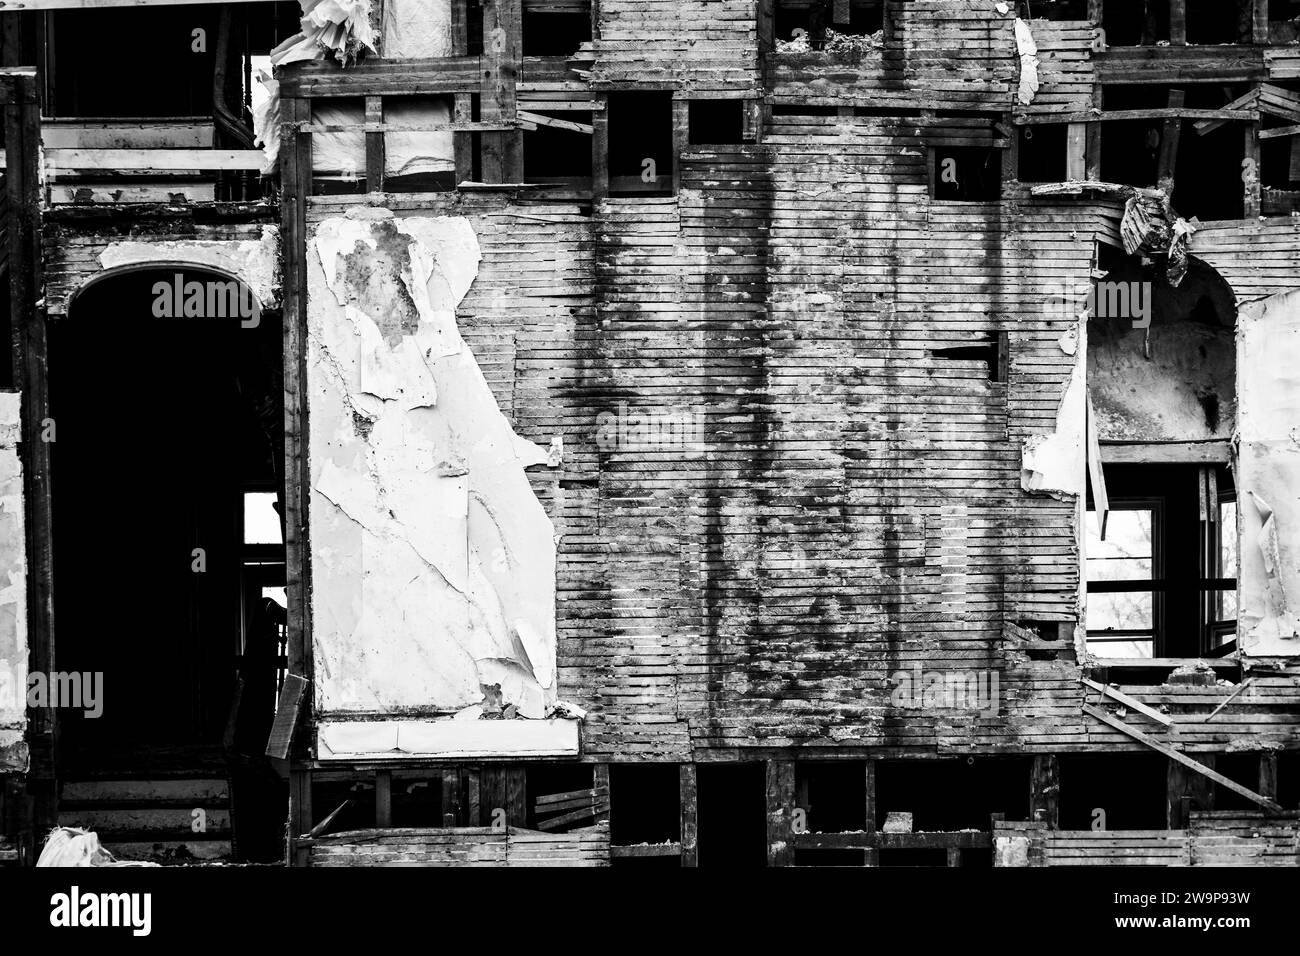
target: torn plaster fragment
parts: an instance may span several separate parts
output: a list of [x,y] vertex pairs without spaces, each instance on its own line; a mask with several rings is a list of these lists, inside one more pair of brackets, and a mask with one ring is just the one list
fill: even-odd
[[1025,440],[1022,449],[1022,489],[1028,492],[1075,496],[1083,494],[1086,465],[1083,451],[1086,447],[1085,397],[1086,393],[1085,350],[1076,348],[1076,363],[1057,409],[1055,427],[1051,433],[1032,435]]
[[1028,23],[1018,17],[1014,23],[1014,29],[1018,55],[1020,62],[1020,74],[1018,90],[1018,100],[1023,105],[1030,105],[1039,88],[1037,48]]
[[[313,565],[317,655],[329,676],[318,683],[319,706],[326,711],[482,714],[491,687],[498,713],[510,709],[528,718],[542,718],[555,697],[555,531],[524,470],[549,461],[548,451],[514,433],[456,324],[456,309],[476,278],[481,254],[470,221],[459,217],[401,217],[371,209],[368,215],[326,219],[317,226],[309,254],[308,373],[312,405],[311,425]],[[354,424],[359,413],[369,424],[361,431]]]
[[100,265],[106,270],[128,266],[145,265],[155,268],[164,263],[184,263],[178,269],[188,266],[208,268],[234,276],[246,285],[256,297],[262,308],[275,308],[279,306],[280,286],[280,252],[278,227],[263,224],[260,238],[243,240],[171,240],[156,242],[125,240],[111,243],[99,256]]

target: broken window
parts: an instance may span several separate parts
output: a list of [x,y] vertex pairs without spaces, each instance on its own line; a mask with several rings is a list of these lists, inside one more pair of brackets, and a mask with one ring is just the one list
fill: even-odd
[[1105,469],[1111,509],[1103,531],[1096,512],[1090,507],[1086,527],[1087,637],[1091,652],[1105,658],[1146,658],[1218,656],[1234,649],[1236,602],[1236,511],[1230,471],[1226,466],[1187,464],[1108,464]]
[[578,51],[582,44],[592,40],[590,0],[523,0],[522,15],[522,55],[527,56],[568,56]]
[[[612,846],[649,846],[679,842],[681,837],[680,769],[676,763],[616,763],[609,766],[610,802],[610,841]],[[669,865],[680,868],[681,863],[678,855],[615,857],[615,863],[642,866]]]
[[1163,518],[1161,502],[1112,499],[1103,539],[1097,512],[1089,510],[1086,534],[1087,625],[1089,650],[1102,657],[1153,657],[1163,602],[1163,556],[1154,545],[1160,540]]
[[767,862],[766,770],[764,763],[719,763],[697,764],[698,865],[714,867],[765,867]]
[[967,202],[999,200],[1001,194],[1002,164],[1002,150],[992,147],[970,146],[936,146],[931,148],[931,194],[934,199]]
[[614,195],[671,195],[673,189],[674,167],[672,94],[667,91],[619,91],[608,94],[608,121],[610,193]]
[[1037,124],[1020,126],[1017,153],[1017,178],[1022,182],[1060,182],[1067,179],[1067,124]]
[[884,8],[883,0],[776,0],[773,28],[775,51],[794,53],[824,50],[831,53],[855,53],[875,48],[883,42]]
[[746,102],[740,99],[695,99],[688,102],[688,116],[689,120],[688,143],[695,145],[739,144],[744,142],[744,113]]
[[523,135],[524,178],[526,182],[558,185],[575,184],[580,180],[590,180],[592,173],[592,111],[547,110],[539,106],[521,107],[518,116],[525,125]]

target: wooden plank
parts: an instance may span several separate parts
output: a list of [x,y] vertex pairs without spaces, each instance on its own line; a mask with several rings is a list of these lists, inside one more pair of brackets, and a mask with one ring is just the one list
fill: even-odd
[[545,820],[539,820],[536,825],[541,830],[549,831],[557,828],[588,819],[599,818],[609,813],[610,807],[609,802],[605,799],[597,803],[578,810]]
[[599,200],[608,197],[610,185],[609,168],[609,145],[607,99],[604,94],[595,94],[603,109],[593,114],[592,123],[593,130],[592,143],[592,199]]
[[1234,699],[1247,689],[1254,681],[1254,677],[1247,677],[1208,715],[1204,718],[1204,722],[1208,723],[1222,711]]
[[1272,812],[1282,812],[1283,808],[1272,800],[1254,792],[1166,745],[1139,731],[1101,709],[1085,703],[1082,708],[1085,713],[1111,726],[1148,747],[1187,767]]
[[1163,463],[1212,463],[1227,464],[1231,458],[1230,446],[1227,441],[1201,441],[1197,442],[1122,443],[1100,443],[1101,461],[1105,464],[1138,463],[1150,464]]
[[265,756],[277,759],[288,759],[295,730],[300,719],[308,684],[304,678],[297,674],[290,673],[285,675],[277,705],[275,716],[265,749]]
[[1167,727],[1173,725],[1173,719],[1129,695],[1109,686],[1090,679],[1079,677],[1081,683],[1130,708]]
[[610,845],[610,854],[612,858],[641,858],[681,856],[682,850],[681,844],[677,842],[670,843],[629,845],[622,846]]
[[45,150],[46,169],[62,171],[127,170],[153,170],[198,171],[260,169],[265,156],[260,150],[212,149],[59,149]]
[[1028,125],[1166,119],[1192,120],[1198,119],[1238,120],[1257,123],[1260,111],[1241,109],[1209,109],[1181,107],[1177,108],[1165,107],[1160,108],[1090,111],[1064,113],[1016,113],[1013,122],[1018,125]]
[[681,866],[686,867],[698,867],[697,767],[691,762],[679,765],[679,799],[681,850]]
[[[124,7],[152,7],[191,4],[193,0],[22,0],[20,8],[24,11],[73,10],[84,9],[104,9]],[[223,0],[232,3],[258,3],[271,4],[277,0]]]
[[552,117],[529,111],[517,110],[516,115],[521,124],[532,124],[568,130],[589,135],[593,133],[592,125]]

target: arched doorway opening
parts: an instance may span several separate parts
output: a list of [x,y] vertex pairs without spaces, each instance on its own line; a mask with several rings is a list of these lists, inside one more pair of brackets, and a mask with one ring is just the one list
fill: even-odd
[[[1088,323],[1087,374],[1092,435],[1101,454],[1101,469],[1091,468],[1085,540],[1088,651],[1102,658],[1185,658],[1227,655],[1235,650],[1237,554],[1236,492],[1229,450],[1237,412],[1236,305],[1231,288],[1210,266],[1192,257],[1182,281],[1174,287],[1166,280],[1165,263],[1116,255],[1101,260],[1105,272],[1094,286]],[[1100,495],[1095,477],[1104,476]]]
[[[270,857],[285,812],[262,755],[283,670],[284,542],[282,521],[283,417],[281,322],[277,312],[263,311],[248,289],[233,277],[199,267],[162,265],[106,273],[82,288],[50,331],[48,379],[55,441],[52,446],[54,591],[57,667],[99,681],[101,702],[95,708],[60,709],[61,821],[94,825],[108,847],[131,851],[154,843],[184,855],[229,856],[235,832],[232,803],[248,808],[239,829],[244,858]],[[128,799],[142,806],[122,811]]]

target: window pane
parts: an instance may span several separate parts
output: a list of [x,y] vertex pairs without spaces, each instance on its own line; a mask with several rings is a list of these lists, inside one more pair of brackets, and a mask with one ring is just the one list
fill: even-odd
[[1106,630],[1151,630],[1153,626],[1153,592],[1125,592],[1121,593],[1088,593],[1087,598],[1087,629],[1090,635],[1097,634],[1103,637]]
[[1214,592],[1215,600],[1215,621],[1233,621],[1237,619],[1237,593],[1231,589]]
[[1150,658],[1154,656],[1153,643],[1150,639],[1119,640],[1099,642],[1090,637],[1088,647],[1090,652],[1100,657],[1125,658]]
[[1153,578],[1152,547],[1152,511],[1148,509],[1111,511],[1108,518],[1106,541],[1100,539],[1096,512],[1089,512],[1086,522],[1086,576],[1088,582],[1133,580],[1149,580]]
[[1220,572],[1218,576],[1234,578],[1237,576],[1237,509],[1235,501],[1223,501],[1219,503],[1220,539]]
[[281,544],[280,518],[274,507],[276,500],[276,493],[245,493],[244,498],[244,542],[248,544]]

